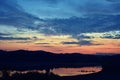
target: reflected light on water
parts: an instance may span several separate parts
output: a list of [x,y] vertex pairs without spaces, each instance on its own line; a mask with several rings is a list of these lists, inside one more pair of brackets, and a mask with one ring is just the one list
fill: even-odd
[[50,72],[54,72],[53,73],[58,75],[61,76],[69,76],[82,75],[90,74],[95,73],[102,71],[102,67],[84,67],[80,68],[62,68],[54,69]]
[[4,76],[3,75],[1,70],[0,73],[0,77]]

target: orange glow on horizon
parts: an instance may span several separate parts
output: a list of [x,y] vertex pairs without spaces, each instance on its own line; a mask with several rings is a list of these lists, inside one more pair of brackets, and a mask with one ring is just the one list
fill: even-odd
[[7,47],[6,44],[1,44],[0,49],[5,50],[11,51],[16,50],[32,50],[33,51],[38,50],[42,50],[50,52],[59,53],[79,53],[88,54],[103,53],[120,53],[120,47],[115,46],[111,45],[107,45],[93,46],[76,46],[78,45],[74,46],[76,45],[72,46],[63,46],[65,45],[51,46],[52,45],[48,46],[50,45],[47,46],[43,45],[45,46],[41,45],[37,45],[37,46],[34,44],[20,44],[15,43],[11,44],[7,44]]
[[34,39],[25,41],[23,40],[10,40],[12,41],[8,40],[0,40],[0,49],[3,50],[11,51],[16,50],[29,50],[33,51],[40,50],[56,53],[79,53],[88,54],[103,53],[115,53],[119,54],[120,52],[120,39],[104,39],[96,38],[89,40],[93,43],[89,45],[72,44],[64,44],[61,42],[78,42],[78,40],[70,37],[71,36],[47,36],[49,37],[41,36],[44,38],[40,39]]

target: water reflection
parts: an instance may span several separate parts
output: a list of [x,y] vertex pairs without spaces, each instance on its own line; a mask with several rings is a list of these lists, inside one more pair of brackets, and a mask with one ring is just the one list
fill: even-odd
[[60,76],[69,76],[82,75],[94,73],[100,72],[102,69],[102,67],[83,67],[79,68],[57,68],[50,71],[53,72],[55,74],[56,74]]
[[3,75],[3,74],[0,70],[0,77],[4,76]]
[[[50,74],[52,72],[54,74],[56,74],[60,76],[69,76],[82,75],[90,74],[95,73],[102,71],[102,67],[98,66],[94,66],[96,67],[87,67],[73,68],[55,68],[50,70]],[[16,70],[12,71],[10,70],[6,72],[10,75],[8,76],[13,76],[15,74],[26,74],[30,72],[35,73],[40,73],[44,74],[49,73],[45,70],[33,70],[19,71],[14,71]],[[2,75],[2,71],[0,71],[0,77],[2,77],[3,73]]]

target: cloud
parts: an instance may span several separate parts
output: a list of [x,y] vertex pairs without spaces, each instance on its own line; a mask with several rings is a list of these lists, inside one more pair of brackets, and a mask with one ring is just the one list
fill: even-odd
[[[73,16],[82,17],[86,15],[104,14],[108,15],[109,14],[120,14],[119,6],[118,2],[120,1],[118,0],[96,0],[92,1],[88,0],[29,0],[31,1],[27,0],[26,1],[24,0],[18,0],[19,4],[22,5],[25,10],[30,13],[42,18],[68,18]],[[118,10],[115,10],[114,8],[117,7],[116,9]],[[35,6],[30,6],[33,5]],[[116,3],[113,3],[114,2]],[[42,5],[39,5],[40,4]],[[114,4],[116,5],[113,5]]]
[[101,38],[113,39],[120,39],[120,35],[106,35],[102,37]]
[[102,45],[100,44],[96,44],[92,43],[92,41],[85,40],[81,40],[78,42],[62,42],[62,44],[76,44],[81,46],[86,45],[90,45],[88,46],[93,45]]
[[0,36],[8,36],[12,34],[3,33],[0,33]]
[[[49,26],[45,27],[46,28],[52,27],[50,28],[54,29],[54,31],[50,30],[50,29],[46,31],[47,30],[43,30],[43,33],[46,33],[51,32],[48,34],[52,33],[57,34],[69,34],[74,36],[74,37],[79,34],[83,33],[96,32],[106,32],[116,30],[120,30],[119,22],[120,20],[120,16],[118,15],[101,15],[97,16],[93,16],[85,18],[74,17],[67,19],[56,19],[48,20],[48,22],[49,23],[45,24]],[[58,33],[55,33],[56,32]]]
[[[48,35],[71,35],[75,38],[79,39],[83,39],[87,38],[88,39],[93,38],[90,36],[80,35],[78,35],[83,33],[100,32],[104,32],[116,30],[120,30],[120,16],[118,15],[112,15],[113,13],[117,14],[120,12],[119,9],[119,2],[116,0],[116,2],[114,3],[107,0],[96,0],[94,1],[84,0],[43,0],[20,0],[14,1],[12,0],[4,0],[6,1],[1,1],[0,6],[0,24],[9,25],[15,26],[20,33],[22,28],[23,30],[27,28],[32,30],[36,30],[38,33],[39,34],[40,33]],[[41,16],[48,19],[43,19],[39,19],[40,15]],[[34,13],[38,13],[39,15],[34,16],[33,17]],[[33,37],[33,39],[38,39],[35,37]],[[32,5],[34,4],[36,6],[31,6],[32,3]],[[119,35],[118,37],[115,38],[119,38]],[[13,2],[8,2],[11,1]],[[50,19],[47,18],[52,18]],[[106,38],[108,37],[107,35]],[[41,6],[40,4],[41,2]],[[31,12],[30,10],[31,8]]]
[[8,37],[0,37],[0,40],[30,40],[30,38],[20,38]]
[[71,36],[74,38],[79,39],[77,40],[86,39],[91,39],[95,37],[91,36],[88,36],[81,33],[81,34]]
[[31,43],[33,41],[18,41],[14,43],[23,43],[21,44]]
[[18,28],[23,28],[27,27],[27,28],[31,27],[32,29],[33,25],[35,28],[34,22],[40,19],[30,14],[25,12],[23,8],[18,4],[17,5],[17,1],[15,0],[3,0],[1,1],[0,2],[0,23],[1,25],[5,25],[16,26]]
[[93,45],[91,41],[84,40],[80,40],[79,43],[81,45]]
[[48,43],[34,43],[37,44],[50,44]]
[[[79,34],[85,36],[90,37],[90,38],[87,39],[91,39],[95,38],[108,39],[120,39],[120,30],[116,30],[118,31],[114,31],[102,32],[98,33],[100,32],[87,33],[85,33]],[[78,36],[75,38],[80,38],[78,34]],[[81,39],[82,39],[82,38],[81,37]],[[83,37],[83,39],[84,39],[84,38]]]

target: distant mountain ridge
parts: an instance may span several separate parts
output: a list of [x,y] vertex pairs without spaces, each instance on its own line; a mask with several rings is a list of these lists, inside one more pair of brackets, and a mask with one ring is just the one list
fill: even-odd
[[[43,53],[56,54],[56,53],[46,51],[40,50],[33,51],[27,50],[18,50],[10,51],[0,50],[0,53],[4,52],[9,53],[13,53],[11,52],[16,53],[14,52],[19,53],[19,52],[24,53],[22,52],[26,53],[39,53],[43,52]],[[112,53],[99,53],[93,54],[89,54],[85,53],[87,54],[77,53],[58,53],[61,54],[71,54],[71,55],[73,54],[77,54],[81,55],[79,54],[84,55],[118,55],[120,54]]]
[[[120,57],[119,53],[118,55],[110,55],[112,56],[104,55],[93,55],[73,53],[74,54],[56,54],[48,52],[42,51],[27,51],[23,50],[11,51],[6,51],[0,50],[0,70],[6,69],[9,70],[27,70],[34,69],[32,70],[41,69],[47,69],[49,70],[54,68],[65,67],[69,67],[74,68],[72,67],[93,66],[101,66],[103,67],[103,71],[111,72],[111,71],[113,72],[118,71],[116,72],[120,71]],[[112,69],[114,68],[114,70],[110,70]]]

